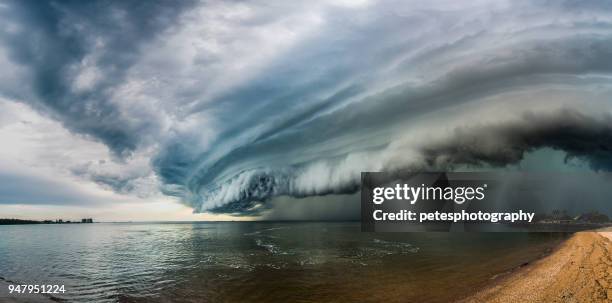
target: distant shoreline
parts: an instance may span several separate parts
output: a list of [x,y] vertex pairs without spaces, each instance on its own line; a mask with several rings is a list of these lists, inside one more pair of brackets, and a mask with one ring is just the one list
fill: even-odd
[[92,219],[88,218],[89,219],[81,219],[81,221],[77,221],[65,220],[67,221],[59,220],[54,221],[52,220],[46,220],[42,221],[34,220],[26,220],[10,218],[3,218],[5,219],[0,219],[0,225],[17,225],[40,224],[87,224],[94,223]]
[[483,302],[494,302],[498,303],[513,302],[604,302],[612,299],[612,242],[609,235],[593,231],[575,233],[572,237],[560,245],[553,253],[506,276],[500,278],[484,289],[465,299],[458,301],[462,303]]

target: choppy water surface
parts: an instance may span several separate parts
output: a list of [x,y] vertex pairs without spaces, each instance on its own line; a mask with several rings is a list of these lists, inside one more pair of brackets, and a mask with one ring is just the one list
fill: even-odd
[[77,302],[322,302],[330,301],[446,302],[451,298],[464,295],[485,284],[494,277],[540,256],[561,240],[560,234],[492,233],[361,233],[359,223],[228,223],[149,223],[0,226],[0,278],[21,283],[66,284],[66,293],[57,297]]

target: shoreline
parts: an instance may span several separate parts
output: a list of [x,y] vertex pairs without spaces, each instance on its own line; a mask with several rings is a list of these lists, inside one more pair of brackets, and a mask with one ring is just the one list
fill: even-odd
[[514,270],[506,275],[495,279],[491,284],[464,299],[457,301],[461,303],[484,302],[500,303],[513,302],[607,302],[612,301],[612,232],[608,230],[602,231],[578,232],[562,243],[550,254],[534,262]]

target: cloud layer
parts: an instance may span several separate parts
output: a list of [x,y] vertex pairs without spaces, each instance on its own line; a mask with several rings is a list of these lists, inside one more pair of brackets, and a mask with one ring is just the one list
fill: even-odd
[[301,3],[251,2],[141,2],[131,1],[55,2],[15,1],[0,6],[0,66],[10,73],[0,76],[0,94],[60,122],[75,135],[102,143],[112,152],[115,169],[109,170],[96,161],[67,167],[75,175],[123,194],[146,195],[152,179],[161,193],[178,198],[200,212],[258,214],[269,199],[278,196],[302,197],[356,192],[361,171],[446,168],[462,165],[502,166],[519,162],[526,153],[543,147],[565,151],[569,157],[583,158],[595,170],[610,170],[611,105],[612,7],[602,1],[540,1],[474,2],[466,3],[418,1],[309,1]]

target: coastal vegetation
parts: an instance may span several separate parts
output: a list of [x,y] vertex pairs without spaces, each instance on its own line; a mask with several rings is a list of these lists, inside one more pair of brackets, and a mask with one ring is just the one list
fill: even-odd
[[79,221],[75,221],[59,219],[53,220],[45,220],[41,221],[33,220],[26,220],[11,218],[0,218],[0,225],[6,225],[29,224],[62,224],[85,223],[93,223],[93,219],[89,218],[84,218]]

